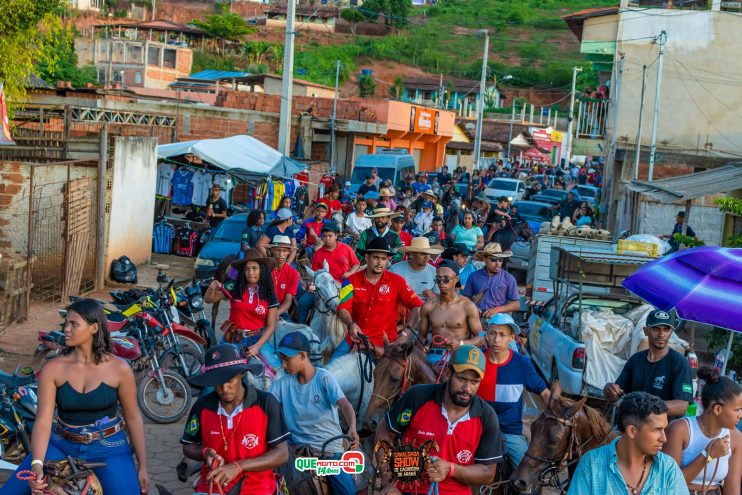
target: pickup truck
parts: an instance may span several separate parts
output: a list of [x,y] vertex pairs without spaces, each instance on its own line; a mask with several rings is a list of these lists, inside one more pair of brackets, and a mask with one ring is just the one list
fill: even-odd
[[572,320],[586,309],[611,309],[615,314],[622,315],[642,304],[641,300],[631,295],[620,285],[623,280],[651,258],[641,256],[621,255],[614,252],[609,248],[588,250],[579,246],[564,248],[553,246],[551,252],[554,262],[550,271],[556,289],[552,298],[543,306],[536,306],[528,320],[528,339],[527,348],[534,364],[550,383],[558,378],[563,390],[569,394],[602,397],[602,390],[585,384],[584,376],[590,357],[586,352],[586,347],[572,331]]

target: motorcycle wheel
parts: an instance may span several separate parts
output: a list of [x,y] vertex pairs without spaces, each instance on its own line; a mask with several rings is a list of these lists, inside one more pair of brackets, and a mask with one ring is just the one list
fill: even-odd
[[158,359],[162,368],[178,372],[186,378],[199,372],[204,359],[202,355],[200,354],[191,347],[182,346],[181,353],[185,362],[187,371],[184,375],[182,368],[177,352],[171,348],[164,352]]
[[192,397],[190,386],[180,374],[169,370],[161,370],[163,380],[161,383],[156,374],[146,374],[138,384],[138,393],[137,397],[140,408],[145,416],[156,423],[167,424],[176,422],[184,416],[189,408]]
[[198,355],[202,363],[205,355],[205,349],[199,344],[194,340],[186,336],[178,335],[178,340],[183,350],[191,350],[194,355]]

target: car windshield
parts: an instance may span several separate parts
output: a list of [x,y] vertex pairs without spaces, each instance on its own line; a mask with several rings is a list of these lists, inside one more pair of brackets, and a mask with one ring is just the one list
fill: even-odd
[[516,206],[519,214],[524,217],[528,217],[550,219],[551,217],[549,208],[541,204],[533,203],[516,202],[513,206]]
[[213,237],[213,240],[236,242],[240,242],[242,238],[242,233],[246,227],[245,223],[237,221],[224,221],[217,229]]
[[[610,310],[613,314],[622,315],[639,306],[641,302],[633,300],[622,300],[604,299],[587,297],[583,297],[582,304],[583,311],[588,309],[595,311],[601,311]],[[573,316],[579,311],[580,303],[579,298],[575,298],[569,305],[566,312],[567,316]]]
[[516,181],[509,181],[497,179],[493,179],[487,186],[487,188],[491,189],[511,191],[515,191],[517,183]]
[[588,187],[584,187],[578,186],[578,189],[581,196],[594,197],[596,197],[596,190]]
[[[352,184],[361,184],[365,182],[366,178],[371,175],[371,171],[373,167],[361,166],[356,166],[354,169],[351,180]],[[378,176],[383,180],[394,180],[394,168],[378,168]]]
[[557,198],[562,198],[566,196],[566,191],[555,189],[548,189],[544,191],[541,194],[545,196],[549,196]]

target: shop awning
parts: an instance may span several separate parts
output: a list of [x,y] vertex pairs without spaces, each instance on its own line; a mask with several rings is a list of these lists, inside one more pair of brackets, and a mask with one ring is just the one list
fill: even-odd
[[189,154],[193,154],[212,165],[222,169],[239,180],[256,183],[268,176],[287,178],[306,169],[304,164],[285,156],[264,143],[250,136],[244,135],[238,135],[221,139],[207,139],[167,144],[158,146],[158,158],[167,158]]
[[672,203],[683,200],[688,201],[699,197],[742,189],[742,162],[727,165],[703,171],[671,178],[651,181],[644,181],[634,180],[626,186],[629,190],[643,194],[663,203]]

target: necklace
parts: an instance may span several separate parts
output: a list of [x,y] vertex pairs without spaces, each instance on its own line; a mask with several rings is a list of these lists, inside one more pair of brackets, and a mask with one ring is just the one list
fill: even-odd
[[[226,435],[224,431],[224,427],[220,417],[219,419],[220,431],[221,435],[224,445],[224,451],[227,451],[228,444],[232,439],[239,425],[243,415],[241,411],[236,422],[233,428],[228,437]],[[229,421],[229,417],[226,417],[224,422],[226,423]],[[244,396],[241,402],[241,404],[244,400]]]
[[626,487],[631,491],[631,495],[639,495],[639,491],[642,485],[646,471],[648,458],[645,456],[644,460],[643,469],[640,478],[635,486],[630,485],[629,483],[625,481]]
[[706,437],[710,439],[715,439],[721,432],[721,430],[714,435],[709,434],[705,426],[702,422],[701,417],[696,417],[697,424],[702,434]]

